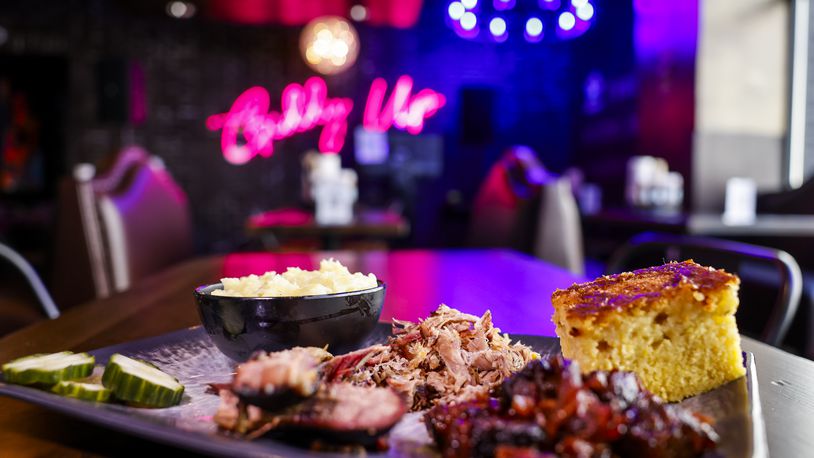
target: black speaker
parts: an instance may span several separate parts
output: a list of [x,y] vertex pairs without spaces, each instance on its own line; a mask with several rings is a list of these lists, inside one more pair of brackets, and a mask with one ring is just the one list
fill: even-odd
[[129,99],[128,68],[128,62],[125,58],[111,57],[105,57],[96,62],[96,81],[97,115],[99,122],[110,122],[123,123],[128,120]]
[[461,89],[460,98],[461,144],[469,146],[477,146],[490,144],[494,137],[494,115],[497,96],[495,88],[483,87],[465,87]]

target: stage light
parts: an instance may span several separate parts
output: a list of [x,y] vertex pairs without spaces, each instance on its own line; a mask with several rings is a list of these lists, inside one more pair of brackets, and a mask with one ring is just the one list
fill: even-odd
[[538,3],[540,8],[546,10],[556,10],[560,8],[561,4],[560,0],[540,0]]
[[574,26],[576,21],[574,15],[570,12],[567,11],[560,14],[558,21],[559,26],[562,30],[566,31],[570,31]]
[[461,28],[467,31],[471,31],[476,27],[477,23],[477,18],[473,12],[467,12],[461,17],[460,22]]
[[491,20],[489,24],[489,29],[493,36],[498,37],[502,36],[506,33],[506,29],[507,29],[505,20],[499,17],[496,17]]
[[[569,40],[582,36],[594,25],[596,13],[594,0],[525,0],[522,4],[515,0],[448,0],[446,14],[449,19],[445,18],[448,26],[460,37],[464,39],[483,42],[506,42],[509,36],[523,34],[527,42],[538,43],[544,40],[550,41]],[[488,33],[480,32],[488,26]]]
[[527,20],[525,29],[528,36],[533,37],[538,37],[542,33],[543,29],[543,24],[541,20],[536,17],[532,17]]
[[586,3],[580,6],[576,10],[576,16],[581,19],[585,21],[589,20],[593,17],[594,13],[594,8],[592,4],[586,2]]
[[349,22],[339,17],[321,17],[315,19],[305,26],[300,37],[300,48],[305,61],[311,68],[320,73],[328,75],[344,71],[355,63],[359,52],[359,40],[355,30]]
[[449,4],[448,11],[449,17],[454,20],[460,20],[466,11],[466,9],[461,2],[456,1]]
[[508,10],[514,8],[515,4],[515,0],[493,0],[493,6],[496,11],[503,11]]

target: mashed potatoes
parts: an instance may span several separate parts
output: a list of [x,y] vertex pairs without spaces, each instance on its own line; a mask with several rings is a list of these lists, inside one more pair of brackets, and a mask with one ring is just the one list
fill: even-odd
[[254,274],[238,278],[222,278],[223,289],[213,291],[212,295],[242,297],[279,297],[321,295],[362,290],[376,287],[378,283],[374,274],[350,273],[348,269],[339,262],[333,259],[320,261],[320,270],[306,271],[296,267],[289,267],[285,273],[281,274],[271,271],[259,276]]

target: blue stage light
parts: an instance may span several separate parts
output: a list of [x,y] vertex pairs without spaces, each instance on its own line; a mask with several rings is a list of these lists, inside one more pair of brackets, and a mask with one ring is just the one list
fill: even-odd
[[493,36],[497,37],[501,36],[505,34],[507,28],[505,20],[499,17],[495,17],[490,21],[489,25],[489,29]]
[[537,37],[542,33],[543,29],[543,24],[541,20],[536,17],[532,17],[527,20],[525,28],[527,34],[531,37]]
[[460,20],[466,11],[464,6],[460,1],[456,1],[449,4],[448,11],[449,17],[454,20]]
[[581,19],[585,21],[589,20],[593,17],[594,13],[594,9],[593,5],[589,3],[585,3],[576,9],[576,16]]
[[467,31],[473,30],[477,24],[477,17],[474,13],[470,12],[465,12],[461,18],[460,21],[461,28]]
[[574,26],[576,22],[574,15],[571,12],[567,11],[560,14],[558,21],[559,26],[562,30],[567,31],[571,30]]

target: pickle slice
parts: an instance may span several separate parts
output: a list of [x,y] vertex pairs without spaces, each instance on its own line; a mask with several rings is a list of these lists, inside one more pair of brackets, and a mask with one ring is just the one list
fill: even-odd
[[51,388],[53,392],[60,395],[87,401],[100,402],[107,402],[111,395],[111,391],[100,384],[71,381],[61,381]]
[[2,369],[5,381],[9,383],[28,385],[38,384],[47,385],[53,385],[61,381],[77,379],[86,377],[92,373],[95,361],[94,357],[85,353],[76,354],[67,351],[50,354],[38,354],[16,359],[3,365]]
[[112,393],[114,397],[120,400],[146,407],[167,407],[176,405],[180,403],[185,387],[175,378],[163,372],[150,364],[119,354],[115,354],[110,357],[102,377],[102,382]]

